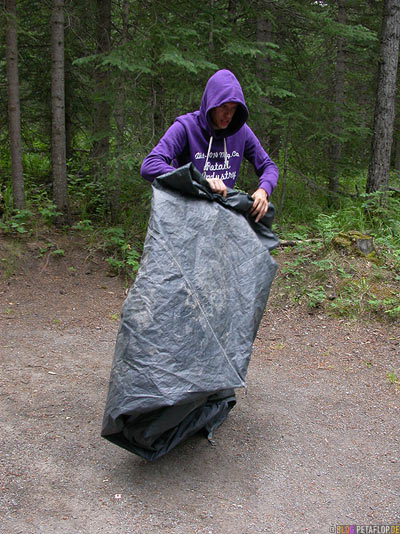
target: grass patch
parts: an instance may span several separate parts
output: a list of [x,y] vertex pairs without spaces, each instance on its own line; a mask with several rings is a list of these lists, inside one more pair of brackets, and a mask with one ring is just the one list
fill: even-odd
[[388,250],[377,250],[373,258],[358,253],[351,249],[337,249],[330,242],[324,245],[303,243],[291,248],[284,249],[279,253],[280,273],[277,279],[278,294],[310,309],[318,309],[332,315],[354,319],[358,317],[388,321],[400,320],[400,309],[399,266],[395,264]]

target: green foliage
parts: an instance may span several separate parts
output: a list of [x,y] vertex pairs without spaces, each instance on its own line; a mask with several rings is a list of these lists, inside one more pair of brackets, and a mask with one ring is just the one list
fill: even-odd
[[50,182],[50,159],[48,153],[48,147],[37,141],[33,141],[32,146],[32,151],[23,153],[23,165],[25,181],[29,184],[35,184],[42,185]]
[[72,230],[76,230],[81,231],[85,233],[87,233],[93,230],[93,224],[91,220],[89,219],[84,219],[86,220],[81,220],[75,223],[71,228]]
[[[111,51],[99,55],[96,39],[96,2],[66,3],[66,99],[69,213],[74,231],[83,231],[89,240],[97,239],[106,252],[110,271],[134,277],[146,229],[151,194],[149,186],[139,176],[140,162],[178,114],[198,109],[205,82],[217,68],[230,68],[240,80],[250,113],[249,124],[280,169],[280,180],[272,198],[277,210],[277,235],[303,242],[285,260],[282,271],[286,291],[297,302],[339,314],[372,313],[389,319],[398,317],[398,293],[385,293],[380,286],[400,282],[400,200],[394,193],[363,195],[369,153],[378,53],[380,2],[346,2],[346,24],[337,22],[337,2],[277,1],[252,4],[244,0],[198,3],[179,1],[145,3],[129,0],[129,17],[124,29],[120,1],[112,4]],[[18,3],[23,154],[27,211],[13,211],[10,178],[10,154],[8,142],[6,84],[0,84],[0,231],[12,235],[23,235],[43,224],[50,227],[59,215],[52,201],[51,168],[50,63],[49,36],[51,4],[35,1]],[[356,260],[331,249],[333,236],[350,230],[372,235],[380,265],[373,266],[372,258],[362,259],[370,265],[370,276],[361,276]],[[335,96],[335,68],[339,38],[344,40],[346,53],[344,102],[339,106]],[[97,103],[104,99],[111,107],[111,120],[106,131],[93,131]],[[327,188],[332,169],[331,143],[340,143],[340,158],[335,164],[340,194],[330,199]],[[257,188],[257,179],[250,165],[243,164],[238,186],[249,193]],[[98,158],[93,145],[105,135],[109,142],[105,159]],[[62,249],[51,247],[45,252],[62,256]],[[0,72],[6,80],[5,62],[0,60]],[[99,71],[104,74],[104,84],[96,82]],[[340,130],[331,127],[340,118]],[[394,186],[399,188],[399,179],[393,176]],[[0,40],[0,51],[4,52],[4,40]]]
[[379,298],[375,296],[368,301],[369,305],[377,312],[382,312],[386,314],[393,319],[400,319],[400,293],[393,293],[393,297]]
[[41,247],[39,253],[37,257],[39,258],[47,254],[54,257],[64,257],[66,252],[62,249],[57,247],[58,246],[54,243],[50,242],[45,245]]
[[203,59],[197,60],[190,60],[185,58],[182,52],[173,47],[162,51],[158,61],[160,65],[171,65],[184,70],[189,73],[196,74],[202,69],[209,70],[216,70],[218,66],[207,61]]
[[0,222],[0,230],[7,234],[24,234],[28,233],[27,225],[33,216],[32,211],[26,209],[22,210],[15,210],[11,216],[7,218]]
[[[350,318],[375,316],[383,320],[398,320],[400,316],[400,294],[398,290],[398,283],[400,279],[400,247],[399,234],[392,230],[399,216],[400,200],[392,195],[379,194],[363,195],[356,201],[347,201],[342,208],[330,214],[321,213],[307,226],[300,226],[294,230],[290,229],[285,232],[285,238],[299,240],[299,244],[291,251],[287,252],[289,258],[284,260],[281,271],[283,278],[280,284],[281,288],[293,301],[306,304],[311,308],[320,307],[329,313]],[[365,256],[350,246],[335,250],[331,245],[340,233],[346,232],[357,235],[357,231],[373,236],[376,249],[373,255]],[[306,242],[311,237],[320,241]]]
[[375,265],[369,262],[367,257],[356,256],[339,253],[327,245],[324,247],[316,248],[300,245],[293,250],[286,252],[285,256],[290,257],[282,262],[281,276],[278,280],[279,292],[286,295],[294,302],[305,305],[311,308],[320,308],[335,315],[349,318],[364,317],[374,317],[384,320],[395,320],[400,318],[400,293],[397,288],[398,282],[390,264],[386,262],[379,265]]
[[39,206],[38,208],[38,212],[46,224],[50,226],[55,220],[58,216],[62,215],[62,212],[58,211],[56,207],[53,202],[48,201],[48,203],[44,206]]
[[305,296],[307,301],[307,305],[311,308],[319,308],[323,302],[326,298],[326,294],[324,288],[321,286],[316,286],[318,287],[308,289],[305,293]]
[[87,220],[91,218],[95,220],[104,219],[107,208],[106,204],[107,192],[106,184],[104,180],[94,180],[90,175],[80,176],[70,174],[68,182],[68,193],[72,212],[78,217],[83,220]]
[[11,185],[9,182],[5,184],[3,191],[0,190],[0,207],[3,213],[3,218],[6,219],[10,216],[12,215],[13,209],[13,203]]
[[400,386],[400,381],[398,377],[395,372],[391,371],[387,371],[386,373],[386,377],[390,384],[395,385],[398,387]]
[[128,239],[124,231],[121,227],[110,227],[103,231],[104,241],[104,249],[109,256],[106,257],[106,261],[110,268],[110,274],[124,274],[128,280],[133,278],[139,267],[140,252],[135,247]]
[[56,249],[52,251],[51,252],[50,254],[55,257],[61,257],[65,256],[65,251],[62,249]]

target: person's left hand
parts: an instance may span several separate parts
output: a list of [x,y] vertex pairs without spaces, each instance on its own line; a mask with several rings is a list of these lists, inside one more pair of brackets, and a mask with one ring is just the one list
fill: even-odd
[[223,198],[226,198],[227,192],[226,186],[224,182],[220,179],[216,178],[207,178],[207,181],[213,193],[215,193],[219,194],[223,196]]
[[265,190],[260,188],[253,193],[252,197],[254,201],[250,211],[251,215],[256,217],[254,222],[258,222],[266,213],[268,209],[268,198],[267,194]]

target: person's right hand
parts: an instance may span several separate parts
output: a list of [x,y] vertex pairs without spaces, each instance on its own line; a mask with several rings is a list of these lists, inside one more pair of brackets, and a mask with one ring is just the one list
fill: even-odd
[[255,222],[258,222],[266,213],[268,209],[268,198],[267,194],[265,190],[260,188],[254,192],[252,196],[253,200],[253,204],[251,209],[250,214],[255,217]]
[[207,182],[208,182],[213,193],[219,194],[223,196],[225,199],[227,192],[226,186],[222,180],[217,178],[207,178]]

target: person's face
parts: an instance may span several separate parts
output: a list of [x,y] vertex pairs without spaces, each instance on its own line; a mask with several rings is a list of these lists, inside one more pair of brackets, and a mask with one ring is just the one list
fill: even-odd
[[212,126],[216,129],[224,129],[228,127],[230,123],[237,108],[237,103],[232,102],[228,102],[217,107],[212,109],[210,113],[211,115]]

